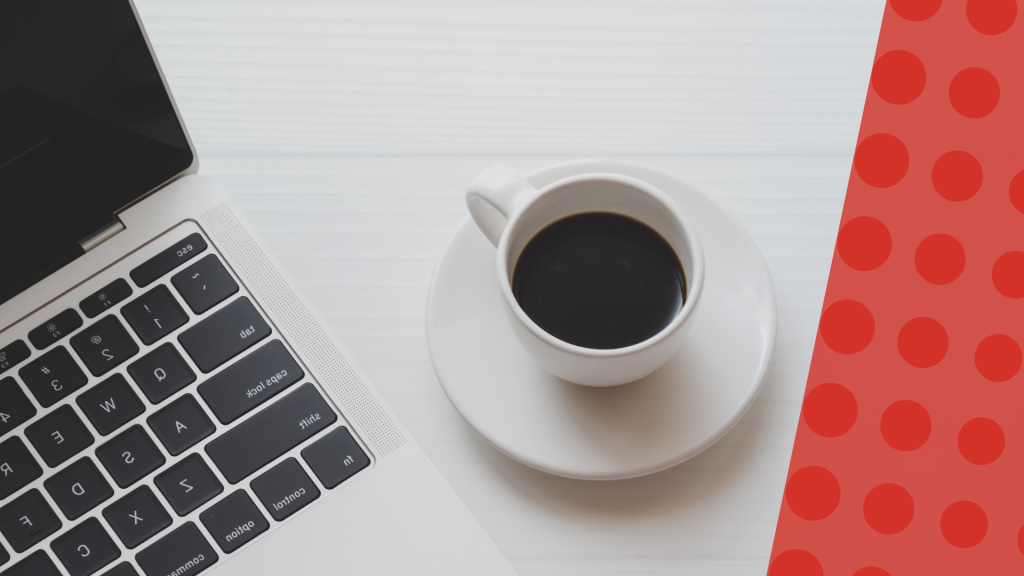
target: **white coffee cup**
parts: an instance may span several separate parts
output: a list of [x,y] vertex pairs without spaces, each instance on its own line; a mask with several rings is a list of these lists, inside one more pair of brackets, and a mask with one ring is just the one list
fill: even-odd
[[[674,355],[692,324],[690,320],[699,301],[704,279],[704,256],[698,234],[672,200],[664,193],[650,184],[624,175],[605,173],[584,174],[560,180],[538,190],[518,173],[508,167],[494,166],[481,173],[472,183],[466,193],[467,206],[478,227],[497,248],[496,270],[509,321],[519,342],[538,364],[554,375],[571,382],[592,386],[612,386],[635,381],[655,371]],[[662,330],[646,340],[623,348],[609,349],[586,348],[563,341],[544,331],[522,310],[512,291],[512,277],[517,260],[531,239],[550,224],[572,215],[593,212],[620,214],[642,222],[660,234],[679,257],[686,280],[686,300],[676,317]]]

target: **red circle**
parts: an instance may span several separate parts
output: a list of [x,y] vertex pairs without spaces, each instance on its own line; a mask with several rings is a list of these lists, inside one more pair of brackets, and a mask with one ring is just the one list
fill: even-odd
[[987,532],[988,524],[987,517],[983,509],[978,505],[969,501],[960,501],[952,504],[943,512],[940,522],[941,531],[945,539],[954,546],[961,548],[970,548],[981,542]]
[[888,103],[900,105],[908,103],[916,99],[923,91],[926,81],[926,72],[923,63],[912,53],[902,50],[897,50],[886,53],[877,59],[874,65],[871,76],[871,83],[879,97]]
[[840,497],[840,486],[834,475],[824,468],[816,466],[808,466],[797,471],[790,477],[785,490],[785,496],[791,510],[799,517],[808,520],[819,520],[827,517],[835,510],[839,503]]
[[932,169],[932,182],[935,189],[942,197],[950,201],[959,202],[967,200],[974,196],[981,188],[983,177],[983,171],[979,161],[972,155],[963,151],[950,151],[937,159]]
[[842,226],[837,238],[837,249],[844,262],[853,269],[861,271],[868,271],[878,268],[887,260],[892,248],[892,239],[889,231],[883,223],[872,217],[862,216],[850,220]]
[[865,498],[863,508],[864,517],[869,526],[876,531],[883,534],[895,534],[905,529],[912,520],[914,513],[914,503],[909,493],[903,488],[895,484],[881,484],[870,491]]
[[1022,355],[1019,345],[1009,336],[998,334],[989,336],[981,341],[976,349],[975,360],[976,366],[980,374],[990,381],[999,382],[1005,381],[1013,377],[1021,369]]
[[828,437],[838,437],[850,430],[856,421],[858,410],[856,399],[846,387],[835,383],[824,383],[811,390],[805,398],[803,408],[803,417],[805,422],[812,431],[821,436]]
[[1024,170],[1015,175],[1010,184],[1009,189],[1009,194],[1012,205],[1020,212],[1024,213]]
[[993,420],[986,418],[976,418],[967,422],[961,429],[958,436],[958,449],[965,459],[974,464],[985,465],[994,462],[1003,452],[1005,445],[1005,436],[1001,427]]
[[918,368],[927,368],[933,366],[942,360],[948,349],[948,336],[943,326],[936,320],[926,317],[918,317],[907,322],[901,329],[897,338],[897,347],[902,358],[909,364]]
[[858,174],[864,182],[874,187],[883,188],[893,186],[903,178],[909,168],[909,154],[905,146],[899,139],[892,135],[883,133],[869,136],[860,142],[855,152],[854,165]]
[[950,84],[949,93],[950,102],[955,110],[962,115],[969,118],[981,118],[991,113],[998,103],[1000,96],[1000,88],[997,80],[989,71],[974,67],[965,69],[955,75]]
[[804,550],[796,549],[792,549],[781,553],[773,560],[768,571],[768,576],[823,576],[823,570],[820,563],[815,556]]
[[852,576],[890,576],[890,574],[885,570],[881,568],[877,567],[866,567],[856,571]]
[[965,252],[961,244],[954,237],[944,234],[934,234],[924,239],[919,245],[915,253],[915,266],[920,276],[925,280],[933,284],[942,285],[950,283],[960,276],[965,266]]
[[942,0],[890,0],[890,5],[897,14],[903,18],[910,21],[922,21],[928,19],[936,13],[941,5]]
[[967,18],[973,28],[986,35],[998,35],[1008,30],[1015,20],[1017,13],[1016,0],[968,0],[966,7]]
[[820,330],[823,340],[832,350],[844,354],[852,354],[863,350],[871,341],[874,331],[874,320],[869,310],[862,303],[852,300],[840,300],[829,306],[822,315],[820,323]]
[[902,451],[912,451],[922,446],[930,436],[931,424],[930,416],[925,408],[916,402],[908,400],[902,400],[894,403],[885,410],[881,418],[880,425],[881,433],[885,442],[895,449]]
[[1005,253],[997,259],[993,267],[992,274],[993,283],[998,292],[1007,297],[1017,299],[1024,297],[1024,252],[1013,251]]

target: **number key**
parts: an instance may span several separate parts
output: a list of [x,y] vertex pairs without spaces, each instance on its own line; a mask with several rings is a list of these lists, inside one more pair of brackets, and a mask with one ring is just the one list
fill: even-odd
[[122,308],[122,314],[141,340],[147,345],[152,344],[186,323],[188,319],[187,315],[166,286],[161,285],[136,299]]
[[114,316],[108,316],[71,338],[70,343],[91,373],[95,376],[102,376],[139,352],[139,348],[118,319]]
[[88,381],[87,377],[78,366],[66,348],[60,346],[31,362],[19,370],[19,374],[37,400],[44,408],[49,407],[86,385]]

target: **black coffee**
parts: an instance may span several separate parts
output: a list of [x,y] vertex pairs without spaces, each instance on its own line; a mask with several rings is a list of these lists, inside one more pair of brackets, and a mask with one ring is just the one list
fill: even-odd
[[514,270],[512,287],[516,300],[528,316],[548,333],[566,342],[591,349],[612,349],[625,347],[647,340],[665,328],[678,314],[686,299],[686,281],[679,259],[666,241],[649,226],[630,218],[612,213],[587,213],[568,217],[551,224],[531,239],[518,259]]

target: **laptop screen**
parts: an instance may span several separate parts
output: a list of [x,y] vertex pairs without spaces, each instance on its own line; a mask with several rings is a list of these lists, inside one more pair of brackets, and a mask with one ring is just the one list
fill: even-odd
[[192,152],[128,0],[0,0],[0,304],[6,301],[85,253],[80,242],[116,220],[115,213],[188,168],[193,162]]

